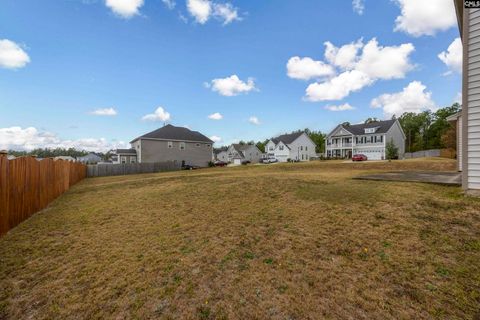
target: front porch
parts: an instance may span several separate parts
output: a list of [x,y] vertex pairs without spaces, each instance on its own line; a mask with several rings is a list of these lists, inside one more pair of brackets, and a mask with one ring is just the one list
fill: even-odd
[[327,149],[327,153],[326,156],[332,158],[338,158],[351,159],[352,157],[352,149],[349,149],[344,148],[340,149]]

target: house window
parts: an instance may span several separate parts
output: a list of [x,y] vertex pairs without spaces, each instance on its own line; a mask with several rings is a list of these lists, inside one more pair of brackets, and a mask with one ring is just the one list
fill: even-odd
[[305,151],[308,151],[308,147],[306,145],[305,147]]
[[136,163],[136,157],[131,157],[130,159],[130,163]]
[[284,150],[284,146],[282,144],[280,147],[279,145],[279,150],[282,151]]
[[[300,150],[303,151],[303,146],[302,147],[301,145]],[[303,160],[303,157],[302,158]]]
[[376,129],[377,128],[365,128],[365,133],[375,133]]
[[173,148],[173,143],[174,142],[170,141],[168,143],[168,148]]
[[185,150],[185,142],[180,142],[179,145],[179,149],[181,150]]
[[200,147],[200,144],[198,143],[196,143],[196,147]]
[[269,148],[269,151],[273,151],[274,149],[271,145]]
[[121,161],[122,165],[124,163],[126,163],[126,157],[125,156],[121,156]]
[[209,148],[211,147],[211,144],[209,144],[205,145]]

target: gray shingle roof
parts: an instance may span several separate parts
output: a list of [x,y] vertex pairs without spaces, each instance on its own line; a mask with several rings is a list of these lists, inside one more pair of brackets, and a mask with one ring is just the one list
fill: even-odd
[[136,150],[134,149],[116,149],[116,154],[132,154],[136,155]]
[[168,124],[168,125],[148,133],[137,138],[131,141],[132,142],[142,138],[169,140],[191,141],[198,142],[204,142],[213,143],[213,141],[199,132],[197,131],[193,131],[187,128],[183,127],[178,127]]
[[277,137],[270,139],[276,144],[280,141],[281,141],[285,144],[290,144],[294,141],[304,133],[303,131],[299,131],[301,132],[296,132],[294,133],[281,135]]
[[359,124],[347,126],[343,126],[345,129],[355,135],[361,135],[365,134],[365,129],[370,128],[378,128],[375,133],[387,133],[388,131],[393,125],[396,121],[395,119],[391,119],[393,120],[389,120],[374,122],[366,124]]

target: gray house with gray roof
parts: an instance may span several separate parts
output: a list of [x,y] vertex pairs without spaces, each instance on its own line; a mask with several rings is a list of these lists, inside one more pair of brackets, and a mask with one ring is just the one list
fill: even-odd
[[206,167],[212,159],[213,153],[213,141],[204,135],[197,131],[193,131],[184,127],[177,127],[169,124],[163,127],[138,137],[131,141],[131,149],[117,149],[116,153],[119,163],[137,162],[142,163],[147,163],[173,161],[183,165],[189,165],[201,167]]
[[398,149],[398,153],[399,159],[403,159],[405,152],[405,135],[401,126],[398,120],[394,119],[390,120],[370,122],[370,123],[352,125],[346,124],[340,124],[326,136],[326,146],[325,157],[350,158],[355,154],[365,154],[369,160],[381,160],[386,159],[385,147],[387,142],[392,141]]
[[289,134],[286,134],[270,139],[265,146],[265,152],[267,157],[276,159],[280,162],[287,162],[288,160],[303,161],[309,161],[311,158],[316,157],[316,145],[304,131],[300,131]]

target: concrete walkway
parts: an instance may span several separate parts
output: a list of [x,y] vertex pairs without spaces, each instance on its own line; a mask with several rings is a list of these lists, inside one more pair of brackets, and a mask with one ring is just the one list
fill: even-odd
[[424,171],[426,172],[410,171],[403,171],[399,172],[391,172],[375,174],[368,175],[356,177],[354,179],[366,180],[389,181],[394,181],[417,182],[438,184],[456,186],[461,186],[461,173],[457,172],[433,172]]

